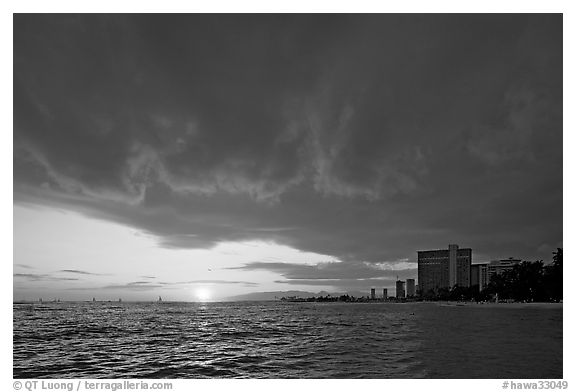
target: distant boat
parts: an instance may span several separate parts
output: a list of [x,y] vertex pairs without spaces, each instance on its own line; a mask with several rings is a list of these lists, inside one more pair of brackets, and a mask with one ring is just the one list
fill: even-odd
[[160,296],[159,295],[158,302],[162,302],[162,297]]

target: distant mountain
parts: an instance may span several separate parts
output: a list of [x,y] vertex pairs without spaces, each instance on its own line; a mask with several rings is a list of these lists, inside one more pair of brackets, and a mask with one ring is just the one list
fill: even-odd
[[293,296],[303,298],[307,298],[312,297],[318,295],[316,293],[301,291],[275,291],[271,292],[254,292],[241,295],[234,296],[228,297],[221,299],[224,301],[260,301],[280,299],[283,297],[288,297]]
[[[290,291],[255,292],[240,295],[222,298],[221,301],[256,301],[279,300],[283,297],[295,297],[304,298],[324,296],[330,295],[331,296],[339,296],[347,293],[331,293],[323,291],[316,293],[304,291],[292,290]],[[349,295],[357,297],[366,296],[370,293],[355,292],[348,292]]]

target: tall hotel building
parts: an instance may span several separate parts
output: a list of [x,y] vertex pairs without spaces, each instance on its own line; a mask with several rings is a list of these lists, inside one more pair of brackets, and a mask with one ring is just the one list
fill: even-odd
[[512,257],[507,258],[509,259],[492,260],[487,266],[487,282],[490,282],[494,275],[499,275],[507,271],[511,270],[517,265],[521,263],[521,259],[516,259]]
[[489,263],[485,263],[473,264],[471,267],[471,286],[478,285],[478,290],[481,291],[487,287],[494,275],[499,275],[507,271],[511,270],[517,265],[521,263],[521,260],[511,257],[507,259],[494,260]]
[[477,264],[471,264],[471,279],[470,286],[478,286],[478,291],[480,292],[486,288],[489,282],[488,271],[488,263],[481,263]]
[[396,283],[396,298],[404,298],[406,297],[405,286],[405,282],[400,280],[397,280]]
[[456,285],[463,287],[469,287],[471,275],[472,249],[468,248],[459,249],[458,245],[449,245],[448,249],[422,251],[418,251],[418,278],[419,288],[421,295],[426,295],[431,291],[437,293],[439,289],[446,288],[450,289]]
[[407,279],[406,282],[406,293],[407,297],[413,297],[416,295],[415,280],[413,279]]

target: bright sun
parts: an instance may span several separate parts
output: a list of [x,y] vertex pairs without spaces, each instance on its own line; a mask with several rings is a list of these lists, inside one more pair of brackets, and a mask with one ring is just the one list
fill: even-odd
[[197,288],[195,291],[195,296],[198,301],[207,301],[210,299],[211,295],[211,294],[209,290],[205,288]]

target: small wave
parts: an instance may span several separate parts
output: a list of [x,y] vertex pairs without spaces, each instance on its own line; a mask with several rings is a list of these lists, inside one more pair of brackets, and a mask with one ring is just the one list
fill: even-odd
[[[489,313],[470,307],[444,307],[419,305],[417,318],[410,316],[416,305],[374,307],[334,304],[327,306],[286,306],[275,303],[211,304],[203,308],[186,304],[130,304],[93,306],[89,303],[35,306],[32,313],[23,306],[13,306],[13,377],[18,378],[348,378],[455,378],[490,377],[503,372],[494,368],[505,366],[509,379],[537,375],[541,378],[562,378],[562,310],[525,308],[510,312],[493,309]],[[532,356],[540,358],[541,366],[524,359]]]

